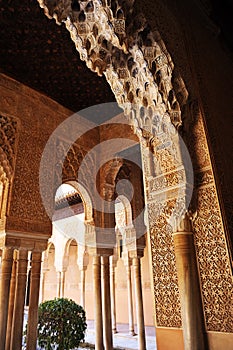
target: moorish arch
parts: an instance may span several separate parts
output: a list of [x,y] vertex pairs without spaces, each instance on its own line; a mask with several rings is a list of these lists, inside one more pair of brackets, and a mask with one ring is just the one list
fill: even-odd
[[[193,78],[192,71],[193,63],[189,73],[182,67],[182,72],[186,73],[185,86],[178,73],[177,64],[184,61],[176,59],[183,55],[185,50],[179,50],[191,31],[191,27],[186,26],[181,14],[181,38],[173,33],[177,28],[172,17],[164,18],[164,8],[158,0],[151,12],[148,3],[122,3],[113,1],[107,3],[68,1],[39,1],[49,7],[47,12],[50,17],[54,16],[59,23],[64,20],[81,55],[89,67],[100,75],[104,72],[110,82],[118,103],[123,107],[140,139],[143,162],[143,176],[148,219],[148,232],[150,239],[152,260],[155,308],[155,321],[157,329],[157,342],[159,350],[177,345],[179,349],[184,349],[217,348],[218,339],[225,339],[223,344],[229,348],[233,327],[231,314],[232,278],[231,253],[227,239],[227,231],[223,221],[223,208],[220,200],[206,133],[205,116],[206,109],[203,101],[199,95],[205,95],[205,85],[201,77]],[[189,175],[185,166],[183,154],[177,136],[170,122],[170,118],[175,126],[179,129],[188,146],[192,158],[195,175],[194,195],[190,206],[186,203],[187,194],[192,186]],[[164,39],[168,31],[171,38],[175,40],[162,40],[155,26],[151,30],[143,16],[137,16],[137,8],[142,7],[145,11],[147,5],[147,17],[155,15],[155,21]],[[10,277],[8,260],[13,262],[13,254],[6,256],[4,251],[3,267],[7,277],[7,284],[3,285],[5,294],[1,293],[1,302],[5,300]],[[0,339],[5,338],[6,311],[8,303],[4,304]],[[195,43],[190,40],[187,51],[192,49],[197,63]],[[21,251],[19,266],[25,266],[25,255]],[[188,283],[183,277],[184,267],[188,267]],[[35,251],[35,267],[39,265],[40,256]],[[207,334],[210,343],[203,345],[203,335]],[[32,315],[38,306],[32,297]],[[168,51],[173,54],[172,46],[176,63],[172,63]],[[20,348],[20,333],[17,329],[18,348]],[[34,345],[35,341],[36,320],[34,316]],[[205,52],[200,48],[198,53],[205,56]],[[188,61],[192,61],[192,57],[187,53]],[[38,280],[38,272],[37,267],[34,271]],[[99,273],[99,260],[96,265]],[[202,88],[196,88],[199,82]],[[21,306],[20,319],[22,315],[22,301]],[[218,113],[225,114],[218,108]],[[102,346],[99,341],[97,348]],[[170,23],[164,25],[163,21]]]
[[[124,110],[126,116],[140,138],[142,152],[145,195],[147,207],[152,256],[159,256],[161,259],[153,259],[153,269],[155,304],[155,322],[157,326],[157,342],[161,347],[165,346],[163,334],[171,328],[176,329],[176,335],[179,339],[179,346],[186,348],[201,349],[208,348],[205,332],[212,344],[214,335],[210,332],[232,331],[232,324],[219,295],[216,291],[217,285],[229,285],[231,278],[230,251],[228,244],[228,234],[224,229],[224,222],[220,206],[206,132],[201,99],[188,82],[188,90],[179,74],[163,41],[155,28],[151,29],[143,15],[137,13],[138,6],[130,2],[79,2],[63,1],[52,3],[41,0],[40,4],[49,18],[54,17],[58,24],[64,22],[69,31],[82,60],[86,62],[87,66],[100,75],[104,74],[114,93],[118,103]],[[192,167],[185,162],[187,155],[175,129],[180,129],[191,154],[196,179],[193,200],[189,206],[192,189]],[[220,276],[214,263],[209,266],[208,279],[211,283],[211,288],[206,287],[205,263],[214,259],[215,253],[221,266],[225,266],[226,275]],[[221,237],[222,246],[221,253],[217,247],[208,250],[207,257],[203,248],[210,235],[214,241]],[[189,267],[189,285],[184,278],[184,267],[187,262]],[[210,206],[212,209],[207,221],[203,217]],[[230,305],[231,291],[227,286],[227,299]],[[221,312],[215,308],[214,303],[222,305]],[[178,37],[175,37],[179,47],[183,49]],[[158,5],[158,10],[164,13],[163,6]],[[152,162],[148,161],[151,151],[153,155]],[[214,227],[210,221],[214,214]],[[215,302],[209,303],[209,295]],[[188,259],[186,262],[186,252],[188,252]],[[227,318],[228,322],[221,323]]]

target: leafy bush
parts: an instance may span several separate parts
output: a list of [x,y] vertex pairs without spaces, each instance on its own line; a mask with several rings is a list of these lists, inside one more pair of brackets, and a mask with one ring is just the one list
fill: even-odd
[[58,350],[69,350],[79,346],[80,342],[83,342],[85,338],[85,332],[87,327],[86,320],[85,312],[83,308],[70,299],[62,298],[56,298],[53,300],[45,301],[39,305],[38,316],[38,340],[39,346],[44,347],[48,350],[51,350],[56,343]]

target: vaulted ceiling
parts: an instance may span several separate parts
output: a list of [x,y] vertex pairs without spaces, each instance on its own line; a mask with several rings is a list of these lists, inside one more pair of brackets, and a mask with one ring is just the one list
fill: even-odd
[[104,77],[99,77],[88,69],[83,61],[81,61],[69,34],[64,25],[58,26],[54,20],[49,20],[46,16],[36,0],[0,0],[0,70],[4,73],[32,88],[45,94],[66,107],[74,111],[78,111],[89,106],[96,104],[115,101],[114,95]]

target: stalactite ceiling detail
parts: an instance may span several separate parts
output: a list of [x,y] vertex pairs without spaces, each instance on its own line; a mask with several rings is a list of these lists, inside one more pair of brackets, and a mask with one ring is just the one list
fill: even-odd
[[[107,2],[95,0],[91,1],[65,0],[56,1],[38,0],[46,15],[50,18],[54,18],[57,24],[65,23],[78,52],[81,58],[89,68],[100,76],[104,74],[114,93],[119,106],[123,108],[126,115],[134,126],[152,132],[152,123],[160,121],[167,114],[176,127],[181,126],[181,105],[187,101],[187,92],[181,78],[174,79],[173,74],[174,65],[158,32],[152,32],[143,14],[136,14],[133,5],[133,0],[124,2],[113,0]],[[173,79],[178,87],[175,92],[172,83]],[[177,90],[182,97],[178,100],[176,96]]]

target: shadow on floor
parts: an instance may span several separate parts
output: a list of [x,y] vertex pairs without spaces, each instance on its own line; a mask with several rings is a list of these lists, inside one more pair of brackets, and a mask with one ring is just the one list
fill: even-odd
[[[117,333],[113,335],[113,344],[115,349],[128,350],[137,350],[138,348],[138,337],[137,335],[133,336],[129,334],[128,328],[128,324],[117,324]],[[147,326],[146,328],[145,326],[146,342],[146,349],[149,350],[156,350],[155,328]],[[87,330],[86,337],[85,339],[86,343],[93,345],[95,344],[95,338],[94,321],[88,319],[87,324]],[[135,333],[137,333],[137,328],[135,325]]]

